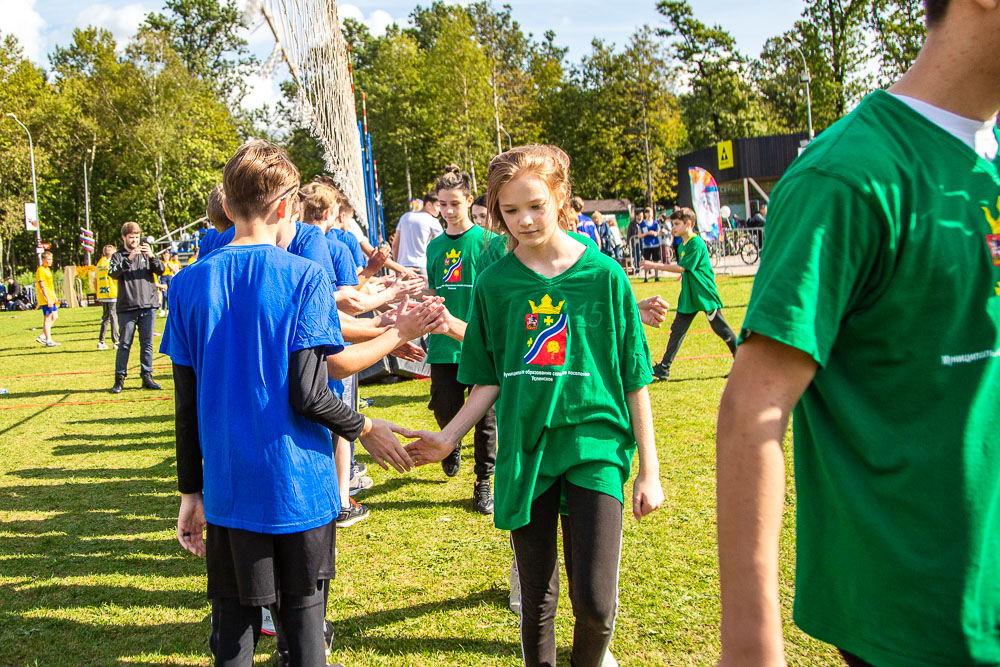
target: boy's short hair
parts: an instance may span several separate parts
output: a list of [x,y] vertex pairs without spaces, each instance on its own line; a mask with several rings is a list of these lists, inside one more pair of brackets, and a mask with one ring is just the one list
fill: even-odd
[[428,192],[424,194],[422,200],[423,204],[432,203],[436,203],[438,200],[436,193],[432,192]]
[[485,208],[487,205],[487,196],[485,193],[480,195],[475,198],[472,205],[481,207]]
[[41,255],[42,258],[49,258],[49,259],[53,258],[53,254],[51,251],[45,250]]
[[584,207],[584,203],[581,197],[577,196],[570,197],[569,205],[578,215],[582,212]]
[[304,196],[304,200],[301,218],[303,222],[311,223],[320,221],[326,211],[338,205],[338,191],[324,184],[315,181],[301,188],[300,193]]
[[681,220],[686,223],[692,224],[692,225],[696,224],[697,218],[696,213],[691,208],[685,207],[678,207],[671,213],[670,220]]
[[648,208],[644,209],[647,216],[649,216],[651,219],[653,216],[653,211],[651,208]]
[[107,254],[109,250],[110,249],[113,253],[116,247],[112,244],[106,244],[102,249],[102,254]]
[[124,237],[132,233],[141,233],[141,229],[137,222],[132,221],[128,221],[123,224],[121,230],[121,236]]
[[233,226],[233,222],[226,213],[224,205],[225,197],[223,186],[221,183],[213,188],[208,197],[206,205],[206,216],[209,220],[217,232],[221,233]]
[[299,182],[299,171],[283,149],[267,141],[255,140],[242,145],[225,165],[223,173],[223,185],[227,208],[234,217],[242,219],[266,215],[277,200],[297,190]]

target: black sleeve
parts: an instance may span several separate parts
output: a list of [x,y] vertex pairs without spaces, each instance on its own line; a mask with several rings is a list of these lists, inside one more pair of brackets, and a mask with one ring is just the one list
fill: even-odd
[[364,428],[365,418],[347,406],[330,392],[328,385],[328,374],[324,347],[315,347],[301,350],[292,353],[289,364],[290,402],[294,411],[309,420],[324,426],[337,435],[349,441],[356,439]]
[[147,258],[151,270],[154,274],[158,275],[162,275],[165,271],[165,267],[161,259],[154,254],[152,257]]
[[194,493],[201,492],[203,487],[203,475],[202,456],[198,428],[197,405],[197,380],[193,367],[173,363],[173,375],[175,386],[175,418],[178,489],[181,493]]
[[131,268],[131,261],[127,252],[122,251],[118,251],[111,257],[109,264],[109,277],[116,280],[120,279],[127,270]]

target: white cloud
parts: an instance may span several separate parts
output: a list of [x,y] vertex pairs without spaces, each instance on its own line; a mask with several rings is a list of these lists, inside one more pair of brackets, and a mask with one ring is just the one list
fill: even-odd
[[0,0],[0,33],[14,35],[24,50],[24,55],[36,64],[40,64],[45,48],[45,40],[41,32],[47,23],[35,9],[36,0]]
[[373,36],[378,37],[383,36],[390,25],[395,24],[403,25],[407,24],[407,19],[396,19],[387,11],[380,9],[374,10],[366,19],[360,8],[354,4],[338,4],[338,13],[341,21],[350,18],[358,21],[364,24],[369,30]]
[[93,26],[110,30],[119,48],[125,46],[135,34],[140,24],[145,20],[146,16],[151,10],[138,3],[134,3],[117,8],[101,3],[96,3],[85,8],[76,15],[76,27],[82,27]]
[[271,77],[258,74],[252,74],[245,79],[247,86],[247,94],[241,102],[241,106],[248,110],[259,109],[265,104],[270,105],[272,111],[276,103],[281,99],[281,95],[277,80]]

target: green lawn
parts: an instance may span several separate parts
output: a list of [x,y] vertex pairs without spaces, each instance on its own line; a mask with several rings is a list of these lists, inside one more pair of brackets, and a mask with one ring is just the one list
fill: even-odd
[[[42,319],[40,312],[0,314],[0,386],[10,390],[0,401],[0,665],[208,664],[209,606],[205,597],[204,562],[182,550],[174,538],[177,504],[169,359],[157,354],[154,366],[165,392],[140,391],[137,369],[133,369],[121,396],[106,393],[113,381],[114,351],[95,351],[100,310],[94,308],[63,311],[52,335],[64,345],[48,350],[33,342]],[[404,476],[383,471],[362,455],[377,486],[359,498],[372,506],[372,518],[338,533],[338,577],[332,587],[328,616],[336,623],[335,659],[348,665],[519,665],[518,620],[507,608],[507,575],[511,557],[507,536],[469,508],[473,479],[470,464],[451,480],[435,465]],[[627,516],[622,563],[620,611],[612,650],[622,665],[710,665],[717,659],[719,607],[714,524],[714,437],[717,406],[730,363],[724,346],[698,317],[683,345],[670,382],[651,386],[666,504],[640,524]],[[376,401],[368,413],[415,428],[433,428],[426,380],[362,387],[362,396]],[[782,575],[788,661],[803,665],[838,664],[832,650],[804,636],[790,622],[794,548],[792,531],[794,496],[789,486]],[[753,278],[719,279],[727,319],[736,328],[742,320]],[[561,657],[567,662],[573,622],[564,587],[557,629]],[[678,295],[678,281],[634,285],[639,298],[659,292],[673,305]],[[646,328],[653,356],[661,356],[670,321],[659,331]],[[273,662],[274,641],[264,637],[258,648],[259,663]]]

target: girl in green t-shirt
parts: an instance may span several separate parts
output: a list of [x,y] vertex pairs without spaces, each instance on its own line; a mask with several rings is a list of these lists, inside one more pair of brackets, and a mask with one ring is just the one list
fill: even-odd
[[640,313],[627,278],[618,263],[567,234],[570,225],[568,155],[553,146],[526,146],[500,154],[490,163],[487,207],[490,227],[506,235],[510,252],[487,268],[476,282],[459,365],[458,381],[474,386],[464,406],[440,433],[398,431],[418,440],[406,446],[417,466],[446,459],[465,435],[496,402],[498,442],[495,476],[495,525],[511,531],[521,593],[521,640],[525,665],[556,664],[554,621],[558,592],[557,531],[562,513],[564,555],[576,620],[572,656],[573,664],[597,667],[606,659],[616,616],[624,498],[622,487],[630,475],[632,454],[638,449],[639,469],[632,495],[632,513],[638,520],[661,506],[663,502],[647,387],[652,378]]
[[668,264],[644,260],[640,266],[645,269],[653,269],[682,274],[682,285],[668,343],[662,360],[652,367],[653,375],[660,380],[668,380],[671,365],[697,312],[705,312],[712,330],[724,341],[734,356],[736,348],[736,336],[724,318],[721,310],[723,306],[716,287],[714,274],[706,245],[699,235],[695,233],[696,215],[691,208],[679,207],[671,213],[672,233],[683,241],[678,247],[678,264]]

